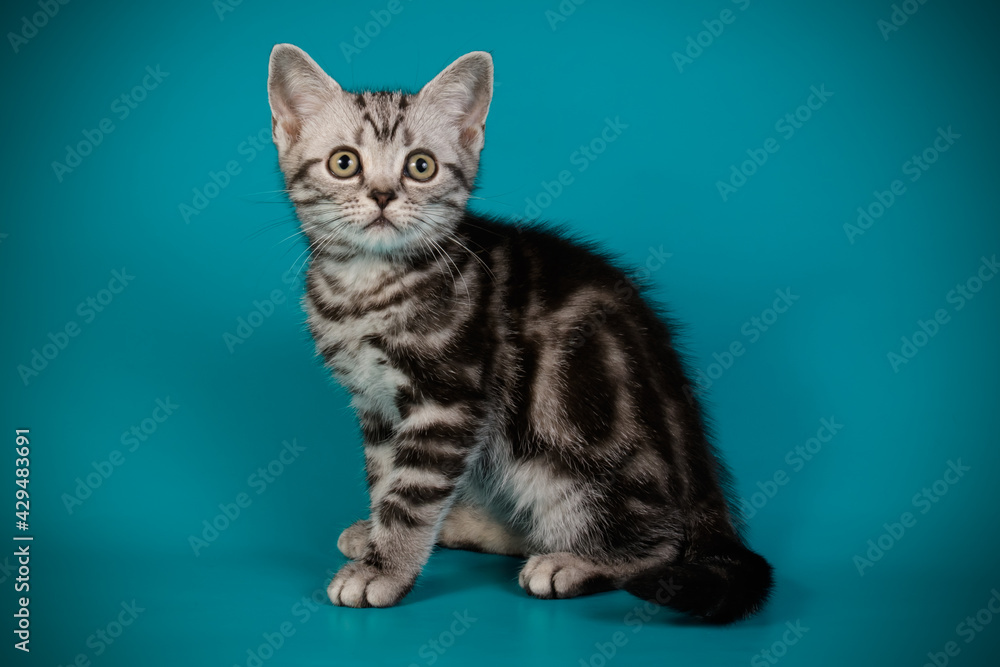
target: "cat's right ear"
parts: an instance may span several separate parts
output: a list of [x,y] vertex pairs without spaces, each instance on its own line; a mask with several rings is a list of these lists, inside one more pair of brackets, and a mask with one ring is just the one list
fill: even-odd
[[341,87],[304,51],[292,44],[278,44],[273,47],[269,60],[268,94],[272,115],[272,137],[279,150],[284,151],[298,139],[304,122],[328,103]]

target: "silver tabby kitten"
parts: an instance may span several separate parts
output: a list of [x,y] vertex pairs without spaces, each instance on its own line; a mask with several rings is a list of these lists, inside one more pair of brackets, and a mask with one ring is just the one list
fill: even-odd
[[350,560],[331,581],[328,594],[335,605],[384,607],[396,604],[410,590],[435,545],[526,557],[519,581],[527,593],[540,598],[564,598],[619,588],[711,622],[727,623],[759,611],[772,587],[771,565],[744,545],[723,491],[728,475],[710,445],[700,408],[672,342],[672,331],[627,273],[595,249],[542,228],[508,224],[468,213],[465,206],[475,183],[493,85],[491,55],[478,51],[459,58],[418,92],[346,92],[302,50],[283,43],[271,51],[268,85],[275,142],[288,193],[311,247],[305,306],[317,349],[336,378],[351,391],[362,428],[372,511],[342,533],[337,545]]

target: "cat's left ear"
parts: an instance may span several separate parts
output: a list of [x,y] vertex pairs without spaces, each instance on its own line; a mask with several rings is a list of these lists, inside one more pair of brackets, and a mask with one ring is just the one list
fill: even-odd
[[459,58],[440,73],[420,91],[419,97],[435,105],[454,120],[459,129],[461,143],[468,148],[477,152],[483,148],[485,123],[492,97],[493,85],[493,64],[491,55],[486,52],[479,51],[469,53]]

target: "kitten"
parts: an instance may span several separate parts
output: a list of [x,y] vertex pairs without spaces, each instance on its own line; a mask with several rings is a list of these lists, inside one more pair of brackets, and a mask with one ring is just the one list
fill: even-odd
[[304,301],[316,347],[335,377],[349,390],[361,424],[371,505],[370,518],[353,523],[339,538],[338,547],[349,559],[327,589],[333,604],[355,607],[396,605],[411,588],[435,545],[528,558],[518,580],[527,593],[540,598],[565,598],[618,588],[717,624],[745,618],[762,608],[772,588],[771,565],[744,545],[723,490],[729,477],[707,438],[705,421],[672,338],[673,332],[628,273],[594,248],[536,226],[513,225],[467,212],[466,205],[475,184],[493,86],[491,55],[473,51],[455,61],[418,92],[346,92],[305,53],[293,45],[279,44],[271,53],[268,84],[275,142],[288,193],[310,243],[311,258]]

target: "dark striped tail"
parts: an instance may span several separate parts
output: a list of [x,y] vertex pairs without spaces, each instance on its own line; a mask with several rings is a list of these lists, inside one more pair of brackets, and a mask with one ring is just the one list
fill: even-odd
[[681,559],[646,571],[626,581],[622,588],[635,596],[693,616],[711,624],[726,624],[745,619],[760,611],[769,599],[773,585],[773,569],[763,557],[749,549],[735,538],[716,536],[688,546]]

